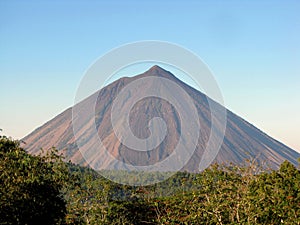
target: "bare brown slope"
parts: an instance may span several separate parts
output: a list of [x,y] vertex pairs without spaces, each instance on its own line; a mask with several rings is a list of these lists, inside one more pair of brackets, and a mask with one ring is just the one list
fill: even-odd
[[[176,145],[179,137],[181,124],[176,111],[173,106],[164,100],[157,98],[146,98],[136,104],[132,110],[130,116],[130,126],[134,134],[140,138],[146,138],[149,134],[147,127],[148,121],[154,117],[160,117],[164,119],[167,125],[168,131],[168,135],[161,144],[155,149],[149,152],[139,152],[138,154],[133,150],[128,148],[120,143],[113,132],[111,121],[111,111],[112,103],[122,88],[134,80],[142,77],[153,76],[163,77],[172,80],[182,87],[192,98],[198,111],[201,126],[200,135],[196,151],[187,165],[185,169],[192,171],[197,170],[202,155],[208,140],[211,122],[209,105],[205,95],[182,82],[169,72],[164,70],[158,66],[154,66],[143,74],[130,78],[122,78],[103,88],[99,93],[96,106],[97,118],[88,118],[80,129],[81,151],[88,151],[89,147],[95,142],[95,136],[92,131],[93,124],[96,123],[99,136],[107,149],[117,158],[122,161],[135,165],[150,165],[169,156]],[[227,126],[224,141],[216,158],[216,162],[226,162],[243,163],[245,159],[250,157],[256,158],[261,162],[266,161],[271,167],[276,168],[286,159],[296,165],[300,154],[270,137],[238,116],[227,110]],[[35,154],[42,147],[46,149],[52,146],[54,146],[61,150],[65,149],[67,158],[76,163],[80,163],[84,164],[81,154],[77,147],[73,133],[72,126],[72,109],[70,108],[65,111],[30,134],[23,139],[26,143],[25,148],[31,153]],[[140,90],[146,90],[153,84],[147,83]],[[83,105],[92,99],[91,96],[82,102]],[[123,107],[130,104],[130,97]],[[102,157],[100,153],[98,157]]]

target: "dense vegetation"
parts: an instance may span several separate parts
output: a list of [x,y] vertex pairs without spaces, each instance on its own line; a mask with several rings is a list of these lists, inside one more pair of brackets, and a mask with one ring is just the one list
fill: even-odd
[[[155,185],[143,187],[134,187],[116,184],[105,179],[93,170],[68,163],[64,163],[56,150],[52,149],[38,156],[32,156],[28,154],[20,147],[19,142],[5,137],[0,137],[0,224],[110,224],[300,224],[300,173],[298,169],[288,162],[284,162],[278,171],[262,171],[251,161],[248,166],[242,167],[232,165],[226,166],[214,165],[200,174],[195,174],[180,172],[163,182]],[[120,172],[122,176],[127,176],[127,179],[135,179],[135,174]],[[152,179],[153,174],[145,174],[143,179]]]

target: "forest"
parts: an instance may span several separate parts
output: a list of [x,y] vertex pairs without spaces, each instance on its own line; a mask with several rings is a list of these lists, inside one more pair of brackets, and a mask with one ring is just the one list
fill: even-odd
[[[286,161],[282,163],[279,170],[264,170],[251,159],[247,160],[244,165],[212,165],[201,173],[178,172],[163,182],[147,186],[133,186],[117,184],[106,179],[97,172],[89,168],[75,165],[70,162],[66,163],[56,148],[41,152],[39,156],[32,156],[20,147],[20,141],[0,135],[0,225],[63,224],[108,224],[226,224],[300,224],[300,169]],[[136,179],[136,174],[123,171],[119,171],[117,175],[127,179]],[[152,173],[144,173],[143,179],[152,179],[160,174]],[[106,171],[114,176],[115,172]]]

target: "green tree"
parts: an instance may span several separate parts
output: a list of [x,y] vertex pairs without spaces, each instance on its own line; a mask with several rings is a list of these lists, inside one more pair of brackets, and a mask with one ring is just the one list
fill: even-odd
[[270,173],[264,173],[260,174],[257,180],[250,185],[250,196],[252,200],[251,204],[255,213],[254,215],[254,219],[257,223],[262,224],[300,224],[300,171],[293,165],[289,162],[285,161],[281,166],[278,171],[273,171]]
[[66,183],[68,176],[68,169],[66,165],[58,154],[56,149],[51,149],[47,154],[39,156],[32,156],[26,153],[26,151],[20,147],[20,143],[4,136],[0,136],[0,224],[13,224],[17,225],[32,224],[63,224],[66,211],[66,203],[63,197],[62,191]]

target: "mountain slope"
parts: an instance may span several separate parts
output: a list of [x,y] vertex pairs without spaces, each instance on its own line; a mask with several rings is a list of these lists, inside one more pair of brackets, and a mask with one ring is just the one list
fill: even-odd
[[[130,127],[135,135],[139,138],[147,138],[150,134],[148,127],[149,121],[155,117],[161,117],[166,123],[168,134],[159,146],[148,152],[138,152],[123,145],[117,138],[112,125],[111,118],[111,113],[113,102],[126,85],[141,78],[150,77],[160,77],[168,79],[174,82],[185,90],[192,99],[199,115],[199,121],[201,125],[200,134],[196,150],[184,169],[191,171],[197,171],[211,131],[211,114],[209,104],[206,96],[202,93],[194,89],[182,82],[169,72],[157,66],[154,66],[144,73],[140,75],[130,78],[122,78],[105,87],[93,95],[84,100],[80,103],[83,110],[96,98],[95,113],[95,117],[86,118],[81,127],[77,131],[77,139],[80,140],[80,152],[74,137],[72,122],[72,108],[70,108],[37,129],[23,139],[25,143],[24,148],[29,152],[33,154],[37,153],[41,147],[47,149],[54,146],[61,150],[65,150],[65,154],[68,159],[76,163],[83,164],[87,164],[80,153],[87,152],[96,143],[97,138],[93,131],[93,127],[95,124],[99,136],[103,144],[111,155],[123,162],[138,166],[147,166],[163,160],[171,155],[179,140],[182,125],[178,113],[172,105],[165,100],[154,97],[149,97],[137,102],[130,111]],[[215,161],[221,163],[226,162],[243,163],[245,159],[255,158],[260,162],[266,162],[271,168],[277,168],[285,159],[296,165],[300,154],[288,147],[270,137],[249,123],[233,113],[227,110],[227,124],[223,143]],[[156,84],[149,82],[141,86],[141,95]],[[129,96],[122,109],[127,110],[133,102]],[[98,158],[104,157],[104,151],[99,148]],[[102,163],[111,164],[110,160]],[[187,144],[194,140],[186,140]],[[188,144],[182,147],[188,148]]]

